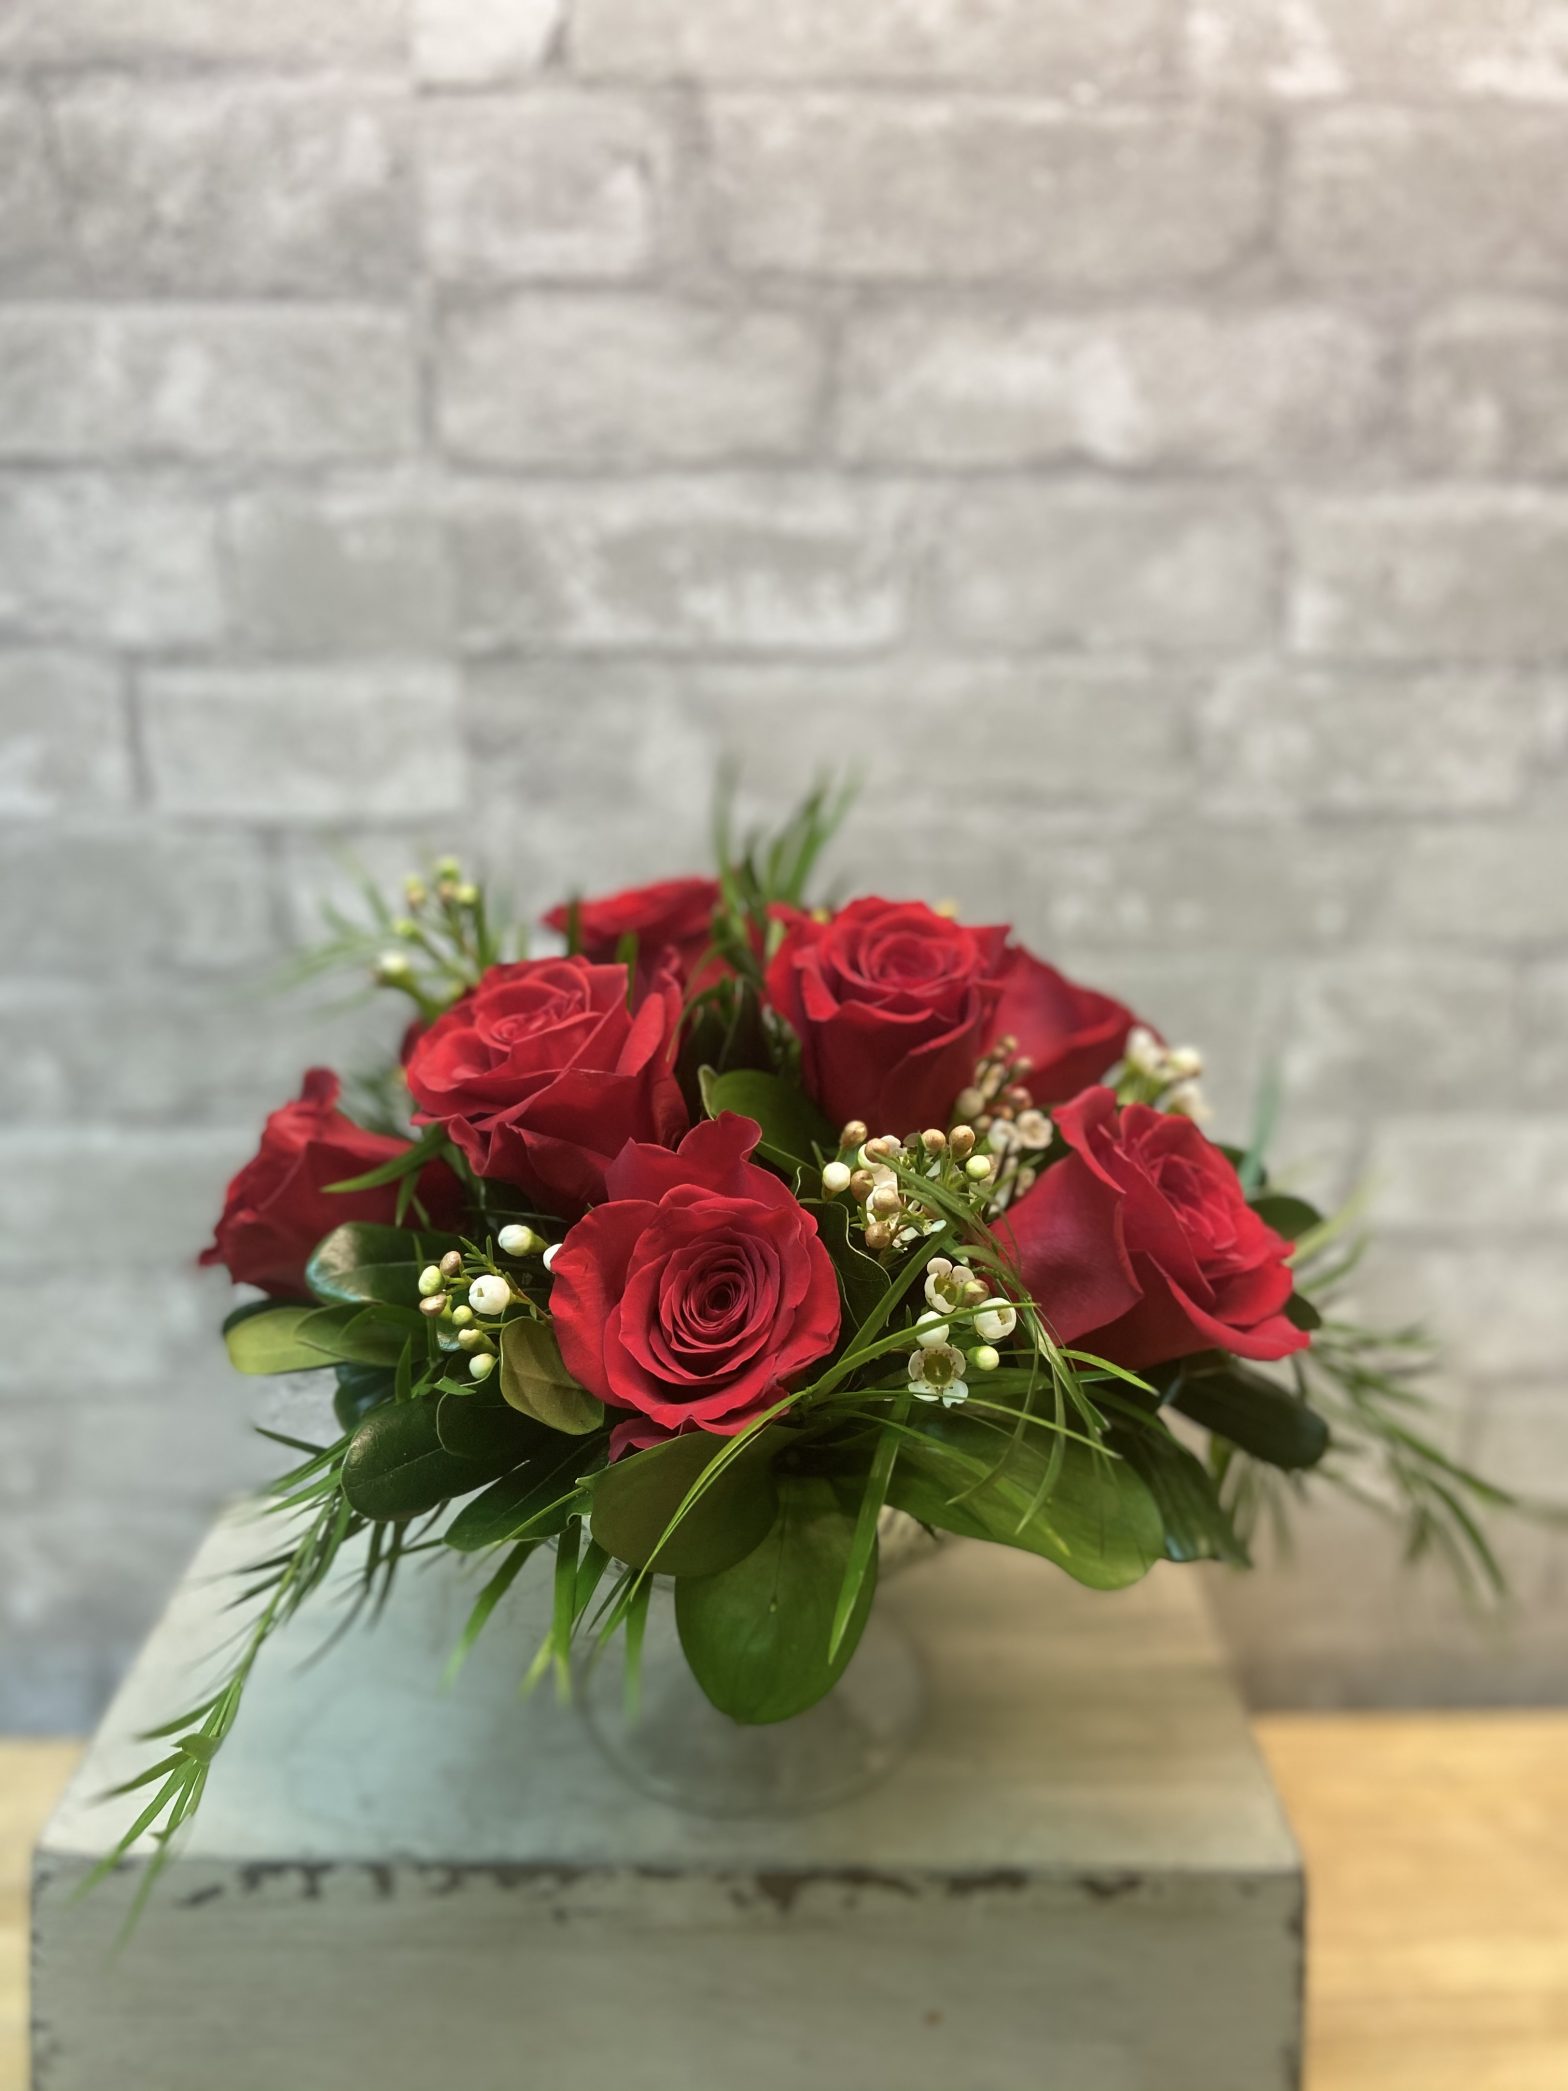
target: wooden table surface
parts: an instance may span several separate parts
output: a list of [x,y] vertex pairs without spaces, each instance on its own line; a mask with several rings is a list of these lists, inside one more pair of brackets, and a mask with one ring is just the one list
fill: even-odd
[[[1271,1717],[1257,1729],[1307,1858],[1310,1882],[1309,2038],[1306,2091],[1564,2091],[1568,2084],[1568,1714]],[[22,2091],[25,2081],[26,1853],[76,1756],[71,1742],[0,1742],[0,2091]]]

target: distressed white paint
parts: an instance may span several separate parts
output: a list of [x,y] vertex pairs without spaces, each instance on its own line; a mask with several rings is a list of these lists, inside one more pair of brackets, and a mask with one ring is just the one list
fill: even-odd
[[607,1771],[572,1712],[514,1691],[543,1614],[539,1581],[494,1623],[453,1696],[438,1681],[473,1587],[449,1562],[408,1576],[379,1630],[350,1638],[327,1664],[297,1667],[315,1639],[305,1625],[264,1662],[199,1822],[124,1956],[106,1952],[136,1879],[133,1865],[81,1904],[70,1893],[125,1811],[92,1798],[145,1759],[133,1736],[186,1700],[222,1630],[214,1573],[256,1552],[256,1531],[219,1527],[185,1580],[43,1838],[36,1869],[35,2091],[425,2091],[580,2084],[587,2091],[1023,2091],[1269,2091],[1296,2083],[1301,1882],[1293,1845],[1213,1646],[1195,1581],[1171,1570],[1118,1598],[1093,1597],[1030,1558],[956,1545],[887,1590],[926,1652],[933,1711],[916,1751],[879,1789],[855,1802],[785,1821],[701,1821],[639,1797]]

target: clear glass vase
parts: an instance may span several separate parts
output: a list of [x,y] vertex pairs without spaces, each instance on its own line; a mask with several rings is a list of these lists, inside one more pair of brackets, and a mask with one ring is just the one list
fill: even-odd
[[[817,1705],[787,1721],[759,1726],[738,1723],[713,1707],[692,1675],[681,1648],[676,1624],[673,1583],[655,1577],[650,1599],[635,1714],[627,1708],[621,1643],[596,1655],[588,1642],[575,1665],[575,1703],[600,1754],[636,1789],[685,1811],[709,1817],[768,1817],[807,1811],[851,1798],[875,1784],[901,1760],[919,1732],[925,1708],[925,1679],[917,1651],[903,1624],[879,1602],[874,1603],[860,1642],[839,1683]],[[908,1545],[908,1534],[887,1533],[882,1577],[927,1547]]]

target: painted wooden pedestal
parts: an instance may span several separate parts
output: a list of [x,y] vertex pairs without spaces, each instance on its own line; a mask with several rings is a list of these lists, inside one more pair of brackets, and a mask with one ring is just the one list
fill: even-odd
[[544,1599],[543,1581],[513,1594],[450,1695],[439,1680],[476,1586],[453,1562],[409,1568],[382,1623],[302,1669],[331,1616],[304,1617],[264,1660],[196,1825],[125,1952],[110,1954],[138,1862],[78,1903],[71,1892],[126,1814],[92,1797],[148,1761],[133,1735],[190,1703],[225,1632],[223,1571],[256,1553],[256,1528],[224,1524],[210,1537],[128,1680],[42,1840],[35,1861],[34,2091],[832,2091],[1279,2091],[1297,2084],[1303,1888],[1295,1847],[1212,1642],[1196,1577],[1164,1569],[1133,1593],[1095,1598],[1034,1558],[956,1544],[890,1584],[878,1600],[903,1612],[928,1661],[931,1715],[915,1752],[878,1789],[856,1801],[786,1820],[706,1821],[641,1798],[606,1767],[574,1711],[515,1693]]

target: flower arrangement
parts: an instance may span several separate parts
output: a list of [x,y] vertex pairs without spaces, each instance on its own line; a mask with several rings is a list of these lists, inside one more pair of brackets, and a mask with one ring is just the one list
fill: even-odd
[[330,1382],[339,1435],[322,1446],[280,1439],[295,1458],[265,1499],[288,1535],[267,1546],[244,1596],[252,1611],[236,1660],[213,1693],[161,1730],[169,1749],[137,1782],[151,1797],[106,1866],[146,1830],[166,1839],[196,1808],[261,1646],[317,1592],[354,1538],[353,1603],[375,1608],[414,1548],[478,1557],[487,1571],[455,1663],[497,1612],[529,1556],[553,1547],[553,1615],[525,1680],[568,1679],[573,1639],[622,1640],[633,1691],[652,1577],[673,1578],[681,1648],[706,1697],[740,1723],[785,1721],[825,1696],[852,1658],[877,1587],[879,1520],[894,1508],[933,1530],[1025,1550],[1097,1590],[1128,1586],[1160,1560],[1247,1563],[1251,1534],[1311,1474],[1359,1491],[1405,1518],[1409,1544],[1496,1576],[1475,1511],[1510,1500],[1450,1462],[1419,1430],[1419,1339],[1366,1332],[1333,1306],[1357,1253],[1346,1226],[1269,1181],[1260,1131],[1245,1151],[1210,1140],[1196,1050],[1172,1045],[1114,997],[1071,981],[999,925],[968,926],[951,910],[869,896],[813,906],[810,882],[844,802],[819,790],[775,838],[735,845],[721,819],[716,874],[558,906],[544,920],[560,949],[534,957],[452,859],[408,883],[398,914],[370,890],[368,926],[338,916],[314,967],[364,966],[413,1005],[397,1059],[346,1106],[337,1076],[314,1068],[232,1183],[206,1260],[258,1292],[224,1324],[229,1357],[243,1374],[319,1373]]

